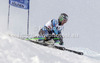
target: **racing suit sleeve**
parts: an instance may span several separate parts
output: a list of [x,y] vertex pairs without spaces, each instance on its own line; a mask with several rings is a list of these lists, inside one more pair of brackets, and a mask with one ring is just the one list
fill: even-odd
[[53,19],[52,22],[52,24],[53,28],[52,28],[55,34],[58,35],[58,31],[56,26],[57,24],[57,20]]

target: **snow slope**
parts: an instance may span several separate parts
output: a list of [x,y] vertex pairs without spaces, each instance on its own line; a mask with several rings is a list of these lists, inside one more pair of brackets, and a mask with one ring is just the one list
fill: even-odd
[[0,33],[0,63],[100,63],[100,60],[97,60],[86,56],[82,56],[72,53],[64,51],[57,50],[52,48],[50,48],[43,46],[39,45],[26,41],[11,37],[7,36],[6,34]]

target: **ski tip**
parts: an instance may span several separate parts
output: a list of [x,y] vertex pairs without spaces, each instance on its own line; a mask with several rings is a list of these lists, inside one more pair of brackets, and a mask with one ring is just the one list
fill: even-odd
[[84,53],[82,52],[74,52],[79,55],[84,55]]
[[84,53],[82,52],[80,52],[80,55],[84,55]]

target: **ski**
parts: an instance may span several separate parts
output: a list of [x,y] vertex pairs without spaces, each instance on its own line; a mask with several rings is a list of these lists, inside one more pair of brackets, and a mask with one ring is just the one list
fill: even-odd
[[75,51],[70,49],[66,49],[65,47],[53,46],[56,48],[60,50],[68,51],[71,52],[75,53],[79,55],[83,55],[83,52]]
[[[72,52],[79,55],[84,55],[83,52],[75,51],[70,49],[66,49],[65,47],[56,46],[54,44],[52,48],[58,49],[63,51],[67,51]],[[42,43],[35,41],[29,40],[30,42],[41,45],[46,46],[48,46],[48,44]]]
[[[35,42],[32,38],[31,40],[28,38],[23,37],[25,38],[21,37],[20,37],[13,35],[9,35],[10,37],[14,37],[19,39],[31,42],[37,44],[44,46],[47,46],[48,48],[48,44],[41,42],[43,43],[36,41]],[[77,51],[69,49],[67,49],[64,47],[57,46],[53,45],[54,46],[50,48],[53,48],[58,49],[63,51],[67,51],[72,52],[79,55],[84,55],[84,53],[82,52]]]

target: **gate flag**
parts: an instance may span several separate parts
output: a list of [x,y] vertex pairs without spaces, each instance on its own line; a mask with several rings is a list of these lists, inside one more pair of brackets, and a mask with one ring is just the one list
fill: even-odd
[[29,9],[29,0],[9,0],[9,4],[16,7],[24,9]]

